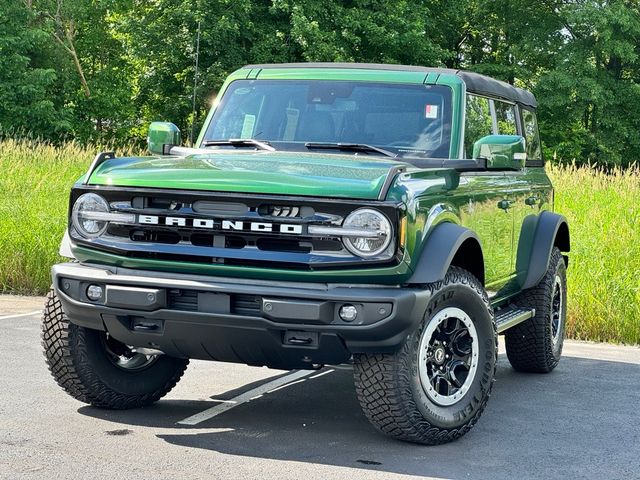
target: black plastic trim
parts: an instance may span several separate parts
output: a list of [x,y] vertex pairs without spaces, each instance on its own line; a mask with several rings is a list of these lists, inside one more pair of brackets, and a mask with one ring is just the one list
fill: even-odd
[[490,172],[494,172],[497,170],[487,170],[487,162],[485,158],[471,159],[421,159],[407,158],[406,161],[415,167],[425,169],[429,168],[452,169],[460,173],[467,172],[481,172],[485,171]]
[[90,240],[72,237],[72,244],[95,250],[125,257],[174,261],[211,263],[215,261],[221,264],[247,266],[260,266],[274,268],[289,268],[301,270],[313,270],[332,269],[338,267],[370,268],[396,265],[402,260],[402,252],[398,249],[391,257],[382,259],[376,258],[372,259],[354,256],[344,259],[338,256],[327,255],[323,258],[313,253],[301,253],[281,251],[272,251],[255,249],[248,251],[241,249],[209,247],[187,246],[179,244],[167,244],[155,243],[150,246],[143,242],[139,244],[112,241],[101,238]]
[[[172,275],[172,278],[150,277],[148,272],[127,271],[123,274],[115,273],[113,269],[69,263],[54,266],[52,271],[54,288],[68,317],[73,323],[90,328],[109,331],[115,338],[129,345],[157,348],[173,356],[272,366],[276,368],[303,368],[310,363],[339,363],[347,361],[352,353],[371,352],[394,352],[403,344],[407,335],[422,317],[430,296],[429,291],[419,288],[403,288],[374,286],[335,286],[319,284],[313,288],[301,288],[295,284],[278,283],[275,287],[264,283],[192,280],[190,276]],[[382,319],[376,318],[362,324],[323,324],[275,320],[264,317],[229,314],[171,310],[166,308],[149,311],[133,308],[115,308],[74,299],[61,288],[61,279],[69,278],[81,282],[89,280],[105,284],[157,289],[174,288],[195,288],[199,290],[231,294],[248,292],[293,303],[312,299],[350,304],[383,303],[392,305],[391,314]],[[296,337],[306,334],[319,340],[313,345],[289,345],[284,340],[290,331],[296,331]],[[162,325],[161,329],[150,332],[132,328],[141,321]]]
[[445,222],[436,226],[427,239],[416,268],[413,275],[407,283],[413,285],[437,282],[443,280],[451,264],[453,259],[461,246],[467,240],[471,239],[481,245],[480,241],[475,232],[450,222]]
[[383,201],[385,200],[389,190],[393,184],[397,175],[405,171],[406,171],[406,165],[398,165],[390,168],[388,172],[384,183],[379,193],[378,198],[379,201]]
[[83,183],[85,185],[87,185],[92,175],[97,168],[103,163],[108,160],[115,159],[115,152],[111,151],[104,151],[99,153],[98,153],[92,162],[85,176]]
[[[157,187],[134,187],[128,186],[88,185],[75,185],[71,193],[78,192],[72,201],[86,191],[103,191],[121,194],[158,195],[170,195],[185,196],[200,199],[212,197],[217,197],[229,199],[236,201],[241,197],[243,202],[254,201],[266,202],[270,201],[281,202],[320,203],[325,204],[369,206],[395,208],[401,207],[401,203],[393,201],[382,201],[374,199],[368,199],[340,197],[325,197],[279,194],[268,194],[233,192],[226,192],[206,190],[193,190],[171,189]],[[442,158],[437,161],[442,162]]]
[[357,69],[391,71],[404,71],[440,74],[450,74],[459,76],[464,82],[469,92],[495,96],[535,108],[538,106],[534,95],[530,92],[513,86],[507,83],[478,73],[454,69],[425,67],[421,66],[409,65],[362,63],[342,63],[320,62],[311,62],[309,63],[292,63],[247,65],[243,68],[269,69],[320,68],[351,69]]
[[539,216],[536,227],[526,276],[522,284],[522,289],[527,289],[537,285],[544,276],[549,267],[549,263],[553,248],[559,231],[562,225],[565,225],[568,231],[568,222],[564,216],[548,211],[544,211]]

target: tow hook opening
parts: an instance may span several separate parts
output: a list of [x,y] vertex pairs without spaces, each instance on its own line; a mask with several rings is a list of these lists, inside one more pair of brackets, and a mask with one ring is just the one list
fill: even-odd
[[131,330],[139,332],[157,333],[161,333],[163,329],[163,321],[161,320],[152,319],[136,317],[131,318]]
[[312,347],[318,347],[318,332],[292,331],[285,331],[284,336],[283,343],[287,345],[297,346]]

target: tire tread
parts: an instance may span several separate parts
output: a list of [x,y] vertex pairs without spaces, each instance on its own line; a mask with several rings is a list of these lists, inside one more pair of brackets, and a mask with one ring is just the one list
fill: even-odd
[[52,289],[47,296],[44,312],[41,338],[46,362],[50,372],[57,383],[72,397],[82,402],[98,407],[112,409],[129,409],[147,406],[155,402],[168,393],[178,382],[184,373],[188,364],[188,359],[172,374],[162,387],[142,395],[129,395],[118,392],[107,386],[89,366],[89,353],[83,340],[84,328],[71,323],[63,312],[62,305]]
[[559,249],[554,247],[549,263],[549,268],[540,282],[535,286],[522,292],[513,300],[515,305],[536,310],[535,316],[528,320],[511,328],[505,332],[505,343],[507,356],[510,363],[515,370],[523,372],[536,373],[550,373],[558,364],[560,358],[554,355],[551,339],[551,327],[547,317],[551,307],[551,295],[555,278],[555,274],[561,263],[565,262]]
[[[399,440],[430,445],[435,445],[450,442],[466,434],[476,423],[484,410],[490,396],[493,384],[497,359],[497,334],[495,321],[492,321],[496,356],[488,391],[475,414],[462,427],[449,429],[431,425],[420,413],[411,390],[409,375],[411,370],[409,348],[407,341],[400,351],[393,354],[359,354],[354,356],[354,377],[357,396],[365,415],[374,426],[383,433]],[[478,280],[467,271],[457,267],[451,267],[444,281],[424,286],[434,295],[444,287],[453,284],[462,284],[472,288],[483,301],[493,318],[492,310],[486,292]]]

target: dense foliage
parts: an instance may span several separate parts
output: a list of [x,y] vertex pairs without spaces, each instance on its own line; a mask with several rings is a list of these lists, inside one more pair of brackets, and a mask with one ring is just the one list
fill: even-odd
[[[108,142],[124,143],[143,138],[149,120],[170,120],[179,125],[187,138],[193,122],[197,127],[226,74],[247,63],[295,61],[360,61],[444,66],[476,70],[533,90],[540,101],[540,118],[547,155],[568,162],[628,165],[640,157],[640,6],[635,0],[274,0],[0,0],[0,131],[3,136],[31,135],[56,141],[71,138],[81,142]],[[194,79],[195,41],[199,22],[201,26],[200,74]],[[196,119],[192,118],[192,97],[195,85],[197,93]]]

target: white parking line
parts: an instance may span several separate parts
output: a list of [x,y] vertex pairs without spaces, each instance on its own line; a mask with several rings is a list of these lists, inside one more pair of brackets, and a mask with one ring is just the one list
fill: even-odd
[[[283,389],[289,388],[289,387],[299,383],[302,383],[306,381],[306,377],[298,380],[288,383],[285,384],[272,389],[266,392],[270,394]],[[256,399],[262,396],[263,395],[259,394],[252,398],[251,400]],[[310,379],[313,377],[309,377]]]
[[12,319],[17,318],[32,316],[43,313],[42,312],[42,310],[38,310],[31,312],[22,314],[10,315],[0,317],[0,320]]
[[353,369],[353,365],[351,364],[345,364],[341,365],[335,365],[331,368],[338,370],[352,371]]
[[289,386],[304,380],[299,380],[318,373],[313,370],[299,370],[286,375],[245,392],[229,400],[224,403],[220,403],[206,410],[182,420],[176,423],[182,425],[196,425],[212,418],[233,408],[257,398],[266,393]]
[[318,378],[324,375],[331,373],[335,371],[334,369],[329,369],[325,371],[314,375],[308,378],[313,379]]

